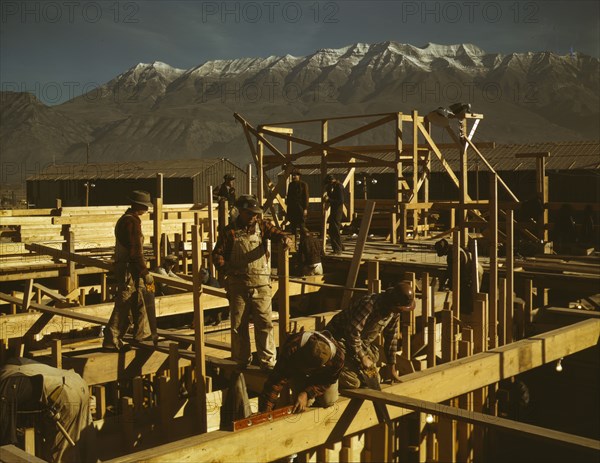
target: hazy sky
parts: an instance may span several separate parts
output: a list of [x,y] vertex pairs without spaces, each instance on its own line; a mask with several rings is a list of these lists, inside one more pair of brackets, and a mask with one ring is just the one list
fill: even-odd
[[242,1],[238,2],[157,0],[137,1],[120,0],[94,1],[61,0],[25,1],[2,0],[0,4],[0,80],[2,90],[31,91],[48,104],[61,102],[107,81],[140,62],[162,61],[173,66],[186,69],[210,60],[289,54],[301,57],[322,48],[339,48],[356,42],[375,43],[389,40],[421,46],[429,42],[446,44],[473,43],[488,52],[552,51],[561,54],[579,52],[600,57],[600,1],[583,1],[383,1]]

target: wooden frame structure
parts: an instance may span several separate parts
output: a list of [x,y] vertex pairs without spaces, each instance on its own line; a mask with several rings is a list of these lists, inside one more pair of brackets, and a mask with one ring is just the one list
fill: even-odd
[[[411,229],[414,237],[420,234],[428,237],[429,227],[426,213],[432,206],[429,199],[429,182],[432,162],[435,158],[440,164],[460,193],[458,202],[449,206],[458,209],[459,226],[464,230],[467,220],[467,211],[477,204],[469,195],[467,175],[469,150],[475,154],[493,174],[498,175],[474,143],[473,138],[483,115],[468,113],[458,120],[458,135],[449,124],[444,128],[454,143],[438,144],[433,140],[431,124],[427,116],[420,116],[417,110],[407,113],[387,113],[268,123],[255,128],[238,113],[233,115],[241,125],[258,173],[257,196],[264,208],[271,211],[273,217],[277,222],[277,215],[273,206],[276,202],[281,210],[287,210],[280,192],[293,169],[319,169],[322,181],[330,169],[343,168],[347,171],[341,183],[351,191],[346,208],[347,217],[352,217],[355,210],[354,197],[354,180],[358,168],[377,167],[390,169],[394,173],[395,183],[392,203],[386,202],[386,210],[390,215],[390,238],[393,243],[407,241]],[[360,145],[350,146],[340,144],[360,135],[366,135],[375,130],[385,131],[391,143],[382,145]],[[456,148],[460,154],[460,169],[456,173],[445,158],[441,150]],[[340,121],[356,123],[360,126],[333,137],[329,135],[332,131],[332,124]],[[320,134],[320,140],[312,140],[293,135],[299,129],[308,130],[316,125]],[[268,177],[267,171],[280,166],[283,171],[277,182]],[[518,203],[518,199],[499,176],[498,182],[505,188],[512,200]],[[275,146],[276,140],[285,141],[286,150],[280,150]],[[410,166],[412,172],[409,178],[403,173],[405,166]],[[463,245],[466,244],[468,234],[463,230]],[[313,202],[319,202],[321,198],[313,198]],[[300,151],[293,152],[300,145]]]
[[[383,392],[395,395],[377,398],[360,391],[350,400],[342,399],[329,409],[314,409],[302,415],[236,433],[217,431],[205,433],[209,428],[211,395],[207,364],[227,369],[232,363],[210,353],[229,349],[229,337],[215,338],[204,333],[203,311],[224,305],[224,291],[200,286],[199,279],[201,241],[215,242],[215,209],[211,203],[207,210],[209,229],[205,234],[199,212],[183,211],[193,223],[183,223],[184,236],[192,231],[192,281],[178,281],[155,275],[156,280],[191,292],[157,299],[157,311],[160,316],[194,311],[195,328],[193,334],[159,333],[170,342],[161,345],[142,367],[134,353],[108,354],[103,365],[114,364],[110,372],[96,375],[96,380],[114,381],[125,378],[132,380],[133,396],[119,397],[120,414],[115,422],[123,424],[122,447],[132,453],[137,435],[158,436],[161,445],[112,460],[116,462],[181,460],[204,461],[270,461],[298,452],[304,461],[322,461],[339,458],[343,461],[389,461],[396,440],[404,442],[412,424],[404,418],[411,410],[381,408],[381,401],[418,410],[418,431],[424,436],[425,414],[438,404],[440,413],[435,436],[427,435],[418,444],[419,460],[468,461],[482,459],[481,427],[483,411],[493,420],[494,409],[485,409],[486,401],[494,402],[497,382],[596,345],[600,336],[600,318],[527,338],[534,308],[544,309],[544,287],[553,279],[587,285],[597,283],[593,276],[538,274],[545,264],[524,264],[526,306],[516,309],[513,303],[515,280],[513,209],[507,206],[504,234],[508,250],[502,270],[498,271],[498,175],[492,176],[490,203],[471,203],[469,198],[450,206],[456,210],[459,224],[462,212],[488,207],[490,228],[490,294],[477,294],[472,318],[460,320],[458,283],[454,284],[452,304],[436,304],[428,267],[420,276],[421,302],[419,309],[401,320],[402,350],[396,357],[396,365],[405,372],[403,383],[390,386]],[[83,265],[99,273],[111,267],[109,263],[74,252],[72,230],[65,226],[65,239],[60,250],[34,243],[25,245],[27,250],[67,261],[61,268],[63,294],[30,280],[21,299],[2,293],[0,299],[23,308],[23,313],[0,317],[2,345],[11,340],[25,343],[33,336],[59,334],[107,322],[113,303],[86,306],[84,293],[77,308],[48,307],[42,297],[67,305],[79,292],[77,277]],[[363,261],[363,250],[375,204],[367,201],[359,235],[345,286],[289,279],[288,254],[279,252],[277,301],[280,321],[275,330],[281,343],[294,328],[319,329],[331,314],[290,319],[290,294],[306,294],[308,285],[334,287],[342,291],[341,309],[348,303],[350,293],[367,289],[355,288],[360,265],[366,264],[369,291],[381,291],[380,261]],[[519,427],[519,423],[501,422],[505,426],[571,445],[583,445],[597,453],[598,442],[544,430]],[[183,379],[196,401],[192,403],[194,419],[176,420],[179,406],[178,387]],[[154,374],[159,406],[146,406],[142,388],[142,376]],[[452,228],[455,254],[469,224],[462,216],[462,224]],[[63,365],[63,353],[59,339],[54,341],[51,354],[55,365]],[[404,211],[415,211],[428,204],[404,202]],[[94,384],[99,402],[105,402],[103,385]],[[259,447],[254,444],[269,434],[273,445]],[[399,396],[408,396],[423,402],[411,405]],[[591,274],[597,270],[597,265],[579,265]],[[162,235],[161,224],[152,224],[155,236]],[[148,352],[154,346],[142,343],[135,346]],[[145,427],[146,423],[158,423],[153,434]],[[251,370],[248,375],[255,384],[261,380]],[[157,200],[155,217],[164,218]],[[456,265],[453,281],[458,282],[460,269]],[[374,400],[380,405],[361,404],[366,400]],[[120,376],[126,364],[130,376]],[[534,303],[534,285],[540,301]],[[414,353],[419,350],[427,352],[419,358]],[[474,419],[460,419],[463,412]],[[414,286],[417,275],[409,274]],[[280,200],[272,189],[273,200]],[[161,244],[154,242],[155,253]],[[187,350],[175,343],[187,344]]]

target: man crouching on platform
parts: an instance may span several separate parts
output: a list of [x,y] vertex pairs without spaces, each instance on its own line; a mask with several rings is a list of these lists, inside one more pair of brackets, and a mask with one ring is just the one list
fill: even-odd
[[328,332],[306,331],[290,335],[279,351],[277,362],[266,382],[259,400],[259,413],[272,411],[283,388],[287,383],[291,386],[294,399],[293,413],[303,412],[308,407],[314,404],[321,407],[328,407],[334,404],[338,398],[338,378],[344,363],[344,351]]
[[270,257],[267,246],[267,239],[283,242],[284,248],[289,248],[291,241],[289,236],[269,222],[258,217],[263,212],[256,198],[250,195],[243,195],[235,202],[239,213],[235,220],[220,231],[213,253],[213,262],[220,274],[220,278],[225,275],[224,285],[230,305],[231,316],[231,344],[232,358],[242,369],[251,363],[251,349],[249,331],[250,315],[254,324],[255,338],[259,364],[260,368],[270,370],[275,362],[275,346],[271,313],[271,276]]
[[339,379],[339,387],[343,389],[350,389],[364,387],[380,389],[380,378],[376,366],[379,356],[378,348],[375,344],[379,335],[383,335],[384,347],[389,374],[394,380],[400,380],[395,364],[395,356],[398,344],[398,330],[401,312],[409,312],[415,309],[414,292],[411,285],[408,281],[400,281],[383,292],[370,294],[354,299],[348,310],[344,310],[335,315],[327,325],[325,329],[329,331],[345,351],[345,364]]

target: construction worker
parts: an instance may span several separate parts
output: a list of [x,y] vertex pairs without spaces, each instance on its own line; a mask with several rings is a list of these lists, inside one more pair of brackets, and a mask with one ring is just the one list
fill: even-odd
[[309,191],[307,183],[300,180],[301,173],[295,169],[291,173],[292,181],[289,183],[285,200],[287,208],[286,217],[290,224],[288,230],[291,234],[296,235],[297,231],[304,225],[306,220],[309,202]]
[[17,427],[20,413],[38,415],[41,419],[36,419],[36,429],[43,438],[38,441],[38,451],[46,462],[67,462],[96,461],[94,444],[95,432],[90,411],[90,397],[88,385],[76,371],[59,369],[23,357],[10,357],[0,369],[0,445],[14,444],[18,446]]
[[380,378],[376,366],[380,357],[378,349],[375,343],[379,335],[383,334],[385,354],[385,360],[389,376],[396,380],[400,378],[395,365],[395,356],[398,344],[398,330],[400,318],[400,313],[413,311],[415,307],[414,292],[410,283],[406,281],[401,281],[381,293],[373,293],[354,299],[350,307],[334,316],[327,325],[325,329],[331,333],[345,351],[345,363],[339,378],[339,387],[343,389],[365,387],[379,388]]
[[293,413],[300,413],[313,404],[323,407],[328,407],[334,404],[338,398],[338,378],[344,364],[344,351],[331,335],[325,331],[303,331],[289,336],[282,347],[280,347],[276,365],[268,377],[259,400],[259,412],[272,411],[285,385],[290,385],[292,389],[294,406]]
[[[178,256],[171,254],[169,254],[162,259],[161,263],[162,264],[155,269],[155,273],[184,281],[177,275],[173,271],[178,262]],[[156,295],[159,296],[170,294],[173,294],[173,292],[169,290],[168,285],[164,285],[157,281],[156,285]]]
[[[460,313],[469,314],[473,312],[473,305],[474,287],[472,263],[472,257],[470,252],[461,246],[459,250],[460,260]],[[441,239],[433,245],[439,258],[446,255],[447,267],[444,277],[440,279],[439,289],[452,289],[453,285],[453,256],[452,249],[447,240]],[[483,275],[483,268],[479,262],[477,262],[477,268],[478,282],[480,285]]]
[[297,273],[304,276],[311,275],[322,275],[323,271],[322,260],[323,248],[321,240],[316,237],[303,225],[300,229],[300,240],[297,253],[295,254],[295,258],[297,266]]
[[220,186],[215,192],[215,196],[217,196],[219,200],[227,200],[228,204],[228,208],[230,209],[234,206],[236,199],[236,191],[234,185],[235,176],[229,174],[225,174],[223,178],[224,178],[224,182]]
[[344,195],[344,189],[342,184],[330,174],[325,177],[325,187],[324,200],[330,207],[330,215],[328,221],[329,224],[328,231],[333,254],[340,254],[344,249],[341,239],[341,227],[343,215]]
[[271,272],[267,239],[275,240],[283,243],[285,249],[289,248],[291,241],[287,234],[258,216],[263,212],[255,197],[250,195],[243,195],[235,202],[239,213],[238,217],[219,232],[217,242],[213,251],[213,262],[220,274],[224,276],[224,284],[230,304],[231,318],[231,327],[232,359],[242,367],[249,365],[251,360],[249,329],[250,315],[254,324],[255,336],[259,366],[264,369],[271,369],[275,362],[275,350],[273,328],[271,317]]
[[115,298],[115,306],[108,323],[104,330],[103,348],[107,351],[118,351],[124,349],[123,338],[129,326],[129,314],[131,313],[134,325],[133,337],[137,342],[148,338],[151,334],[143,294],[144,286],[154,288],[154,280],[147,268],[143,252],[143,237],[140,217],[152,206],[150,194],[145,191],[133,191],[129,198],[132,205],[117,222],[115,228],[115,247],[113,273],[117,284],[117,292]]

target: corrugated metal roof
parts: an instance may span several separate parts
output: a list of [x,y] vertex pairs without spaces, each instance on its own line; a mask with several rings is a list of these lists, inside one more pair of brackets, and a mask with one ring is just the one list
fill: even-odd
[[[600,141],[585,141],[583,142],[556,142],[525,144],[512,144],[498,145],[494,148],[478,148],[485,158],[496,171],[534,171],[536,167],[535,159],[516,158],[516,154],[550,152],[550,157],[546,158],[546,169],[550,171],[567,170],[600,170]],[[456,172],[459,168],[459,152],[458,148],[442,150],[444,157]],[[473,150],[469,148],[468,155],[469,171],[475,171],[478,166],[481,171],[488,169]],[[393,169],[384,167],[357,167],[357,172],[367,172],[373,174],[390,173]],[[368,153],[375,159],[389,161],[395,161],[395,152],[384,152]],[[293,163],[300,167],[307,164],[315,164],[320,162],[320,156],[311,156],[302,158]],[[432,172],[441,172],[443,169],[435,154],[432,154]],[[332,168],[327,171],[333,174],[344,174],[349,170],[345,168]],[[302,170],[303,175],[320,175],[320,169],[315,169]],[[403,173],[412,171],[412,164],[406,161],[403,166]],[[274,171],[282,170],[275,167]]]
[[189,159],[148,161],[95,164],[59,164],[46,167],[44,172],[28,177],[27,181],[38,180],[83,180],[106,179],[130,179],[153,178],[158,173],[163,173],[164,178],[191,178],[208,169],[221,163],[229,164],[225,170],[233,172],[242,171],[239,167],[227,159],[217,158],[204,158],[202,159]]

